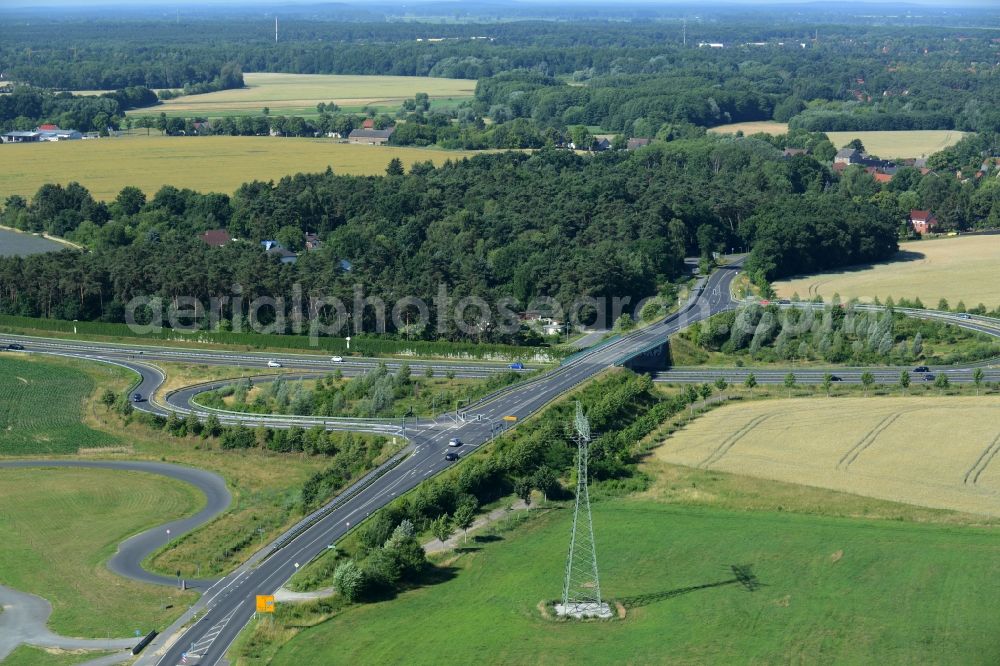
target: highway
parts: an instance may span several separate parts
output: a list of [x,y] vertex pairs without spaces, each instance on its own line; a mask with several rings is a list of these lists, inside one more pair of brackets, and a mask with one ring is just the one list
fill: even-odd
[[464,457],[491,440],[504,422],[502,416],[516,416],[520,421],[536,412],[549,402],[614,364],[619,359],[641,350],[696,321],[733,307],[729,294],[729,285],[736,272],[735,268],[724,268],[699,282],[687,304],[677,313],[632,335],[616,339],[576,356],[560,367],[537,378],[501,391],[463,411],[464,421],[448,424],[422,423],[406,432],[411,442],[412,452],[372,481],[341,494],[319,519],[289,539],[280,539],[269,547],[255,566],[242,568],[219,583],[205,602],[205,612],[160,658],[148,654],[139,663],[216,665],[254,613],[256,595],[273,593],[293,575],[299,565],[306,564],[376,510],[453,463],[443,460],[450,437],[459,437],[466,445],[459,450]]
[[[663,341],[685,327],[738,305],[730,298],[730,285],[740,266],[732,264],[698,280],[686,304],[666,319],[625,336],[613,338],[571,357],[555,369],[487,396],[447,418],[411,420],[405,424],[382,420],[335,419],[312,417],[242,415],[229,412],[215,412],[224,423],[264,424],[274,427],[321,425],[330,429],[358,430],[404,435],[409,443],[404,452],[376,470],[260,551],[238,570],[215,583],[197,603],[198,619],[192,625],[163,632],[138,663],[143,664],[219,664],[233,641],[253,615],[257,594],[272,594],[292,576],[298,567],[306,564],[376,510],[454,463],[444,460],[448,439],[458,437],[466,444],[458,450],[463,458],[488,442],[510,424],[504,416],[521,421],[599,373]],[[370,370],[378,360],[362,359],[333,365],[328,358],[296,354],[272,355],[97,344],[0,335],[0,343],[22,343],[32,352],[70,356],[121,365],[135,371],[141,378],[136,392],[153,397],[165,378],[150,361],[168,360],[262,368],[272,358],[288,369],[300,370],[297,376],[312,376],[343,368],[344,375]],[[657,374],[657,381],[709,383],[721,376],[731,383],[740,383],[751,370],[759,383],[781,383],[789,369],[676,369]],[[208,411],[191,404],[192,396],[229,381],[188,387],[135,406],[158,413],[194,411],[204,418]],[[464,376],[483,376],[506,369],[496,364],[431,363],[435,370],[449,368]],[[798,383],[822,382],[823,368],[793,369]],[[1000,331],[991,321],[964,320],[951,322],[998,335]],[[901,368],[872,369],[878,383],[896,383]],[[844,368],[833,371],[843,382],[859,381],[864,368]],[[948,370],[949,380],[971,381],[971,368]],[[1000,370],[986,369],[988,381],[1000,379]],[[416,361],[410,365],[416,373],[428,363]],[[912,316],[940,316],[922,311]],[[169,642],[179,629],[183,631],[177,640]]]

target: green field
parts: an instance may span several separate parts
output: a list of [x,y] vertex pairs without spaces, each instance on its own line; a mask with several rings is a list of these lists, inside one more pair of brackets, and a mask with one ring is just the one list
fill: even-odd
[[84,404],[94,392],[96,385],[93,379],[82,371],[66,366],[27,360],[17,355],[5,353],[0,358],[0,455],[72,454],[80,449],[113,446],[120,442],[112,435],[89,428],[81,423]]
[[[559,596],[572,512],[560,509],[448,563],[457,576],[437,585],[406,592],[393,601],[353,607],[292,639],[271,663],[277,666],[310,663],[515,663],[519,664],[628,663],[948,663],[985,664],[1000,661],[1000,648],[995,639],[1000,623],[992,608],[1000,587],[1000,535],[978,529],[813,517],[774,512],[747,513],[665,505],[646,501],[614,500],[594,504],[594,520],[604,595],[627,607],[624,621],[572,623],[542,619],[538,605]],[[751,565],[763,587],[753,593],[734,583],[730,565]]]
[[4,543],[0,571],[0,580],[14,588],[42,596],[53,605],[49,628],[63,635],[85,637],[125,637],[165,626],[194,597],[194,593],[132,582],[110,572],[105,564],[122,540],[149,527],[196,512],[205,499],[194,487],[156,475],[121,471],[67,468],[63,469],[0,469],[0,542]]
[[329,166],[338,174],[381,175],[392,158],[399,158],[406,166],[430,160],[439,165],[448,160],[459,160],[477,153],[466,151],[448,151],[419,148],[343,144],[331,139],[214,136],[206,137],[137,136],[108,139],[4,146],[6,159],[0,162],[0,201],[13,193],[31,197],[42,184],[77,181],[89,189],[96,199],[112,200],[124,186],[134,185],[151,195],[166,184],[199,191],[233,193],[242,183],[253,180],[274,180],[297,173],[322,172]]
[[317,115],[316,104],[334,102],[345,110],[358,111],[367,106],[393,110],[399,107],[404,99],[411,98],[418,92],[425,92],[439,105],[456,104],[460,101],[473,98],[476,80],[397,76],[332,75],[271,73],[245,73],[244,80],[246,87],[198,95],[188,95],[169,100],[156,107],[132,110],[129,115],[146,115],[163,112],[171,116],[198,117],[257,114],[267,105],[272,115]]
[[962,300],[969,308],[983,302],[990,310],[1000,305],[1000,261],[1000,235],[948,238],[902,243],[897,260],[776,282],[773,286],[780,297],[789,298],[797,293],[804,300],[819,295],[828,300],[837,292],[845,300],[853,298],[870,301],[877,297],[884,301],[887,297],[912,299],[920,298],[926,307],[935,307],[941,297],[947,299],[952,307]]

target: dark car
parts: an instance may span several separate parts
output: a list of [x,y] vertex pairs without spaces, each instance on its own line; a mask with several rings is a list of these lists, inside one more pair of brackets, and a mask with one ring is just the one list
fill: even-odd
[[923,375],[924,382],[925,381],[931,381],[935,380],[935,375],[932,373],[928,372]]
[[141,402],[143,399],[141,394],[139,393],[134,393],[131,398],[132,398],[132,402],[137,403]]
[[459,456],[457,453],[453,452],[448,452],[445,456],[445,460],[450,461],[455,461],[459,460]]
[[523,363],[519,362],[515,362],[508,365],[509,369],[521,370],[525,367]]
[[24,350],[24,346],[20,344],[12,343],[7,345],[7,349],[9,350],[20,351]]
[[834,382],[838,382],[843,381],[841,377],[836,375],[832,375],[831,374],[830,381]]
[[930,370],[928,366],[922,366],[915,367],[914,372],[917,373],[925,373],[930,372]]

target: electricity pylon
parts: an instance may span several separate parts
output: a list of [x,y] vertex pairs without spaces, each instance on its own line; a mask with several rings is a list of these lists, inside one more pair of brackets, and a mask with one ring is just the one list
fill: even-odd
[[610,617],[611,613],[608,604],[602,602],[588,487],[588,453],[591,436],[589,421],[583,412],[581,403],[577,402],[574,423],[578,447],[576,495],[572,531],[566,567],[562,603],[556,609],[558,614],[576,617]]

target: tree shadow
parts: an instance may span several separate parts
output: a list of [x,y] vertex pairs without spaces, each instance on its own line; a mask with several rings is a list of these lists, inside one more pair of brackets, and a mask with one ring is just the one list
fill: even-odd
[[395,600],[401,593],[411,590],[438,585],[453,580],[458,574],[458,567],[428,565],[416,578],[405,579],[399,583],[398,587],[394,586],[375,585],[365,590],[361,597],[361,601],[370,603]]
[[836,275],[847,274],[869,270],[877,266],[884,266],[897,263],[918,261],[926,259],[926,255],[921,252],[905,250],[900,250],[893,256],[881,262],[858,264],[819,271],[815,273],[801,274],[781,279],[788,280],[806,278],[821,272],[825,274]]
[[461,546],[453,549],[453,552],[461,554],[464,553],[471,553],[480,551],[482,548],[478,546]]
[[733,578],[719,581],[658,592],[643,594],[618,600],[627,609],[632,609],[650,605],[657,602],[681,596],[705,589],[735,585],[740,585],[747,591],[751,593],[763,587],[752,570],[752,565],[729,565],[733,574]]
[[484,535],[477,535],[473,537],[474,542],[479,543],[490,543],[504,540],[504,538],[497,534],[486,534]]

